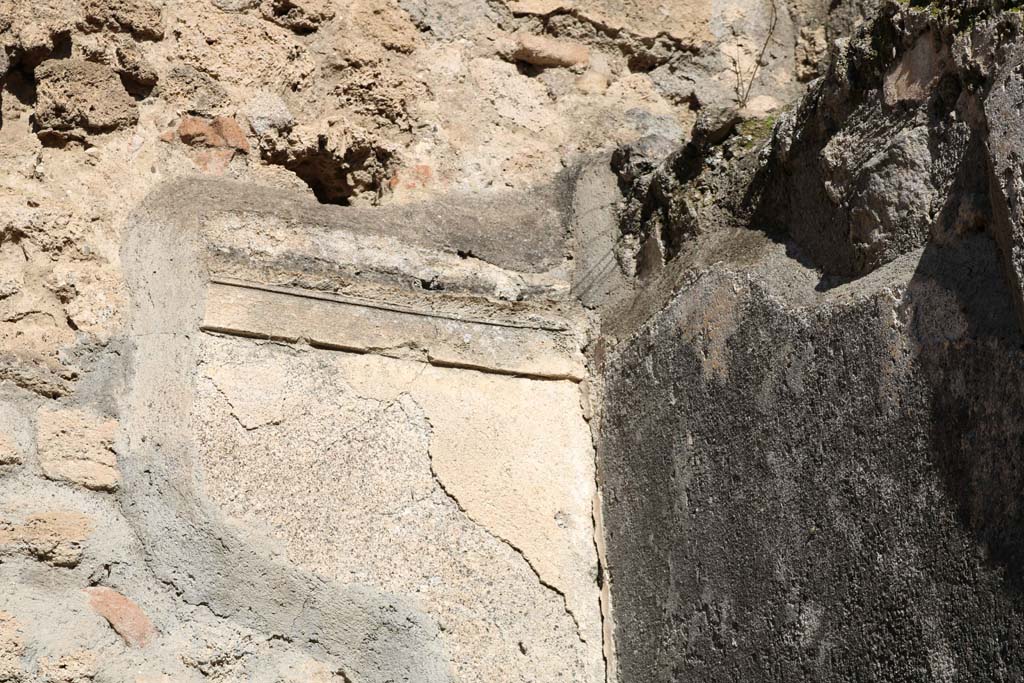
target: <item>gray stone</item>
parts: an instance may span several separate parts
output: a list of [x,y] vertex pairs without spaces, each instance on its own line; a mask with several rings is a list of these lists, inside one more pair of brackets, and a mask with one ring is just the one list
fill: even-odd
[[159,95],[180,108],[183,113],[210,116],[220,113],[231,101],[222,85],[209,75],[187,65],[177,65],[172,67],[159,86]]
[[211,0],[214,6],[226,12],[242,12],[257,7],[261,0]]
[[902,22],[892,5],[872,25],[839,52],[825,77],[812,85],[810,93],[793,112],[786,114],[774,133],[768,163],[761,173],[764,186],[760,193],[757,220],[762,227],[790,233],[809,257],[831,275],[860,276],[933,239],[942,240],[982,228],[987,207],[985,178],[975,170],[983,157],[983,125],[968,83],[970,76],[955,65],[948,46],[941,43],[941,21],[918,12],[916,22]]
[[1012,284],[1018,313],[1024,326],[1024,168],[1021,164],[1021,151],[1024,147],[1024,131],[1020,104],[1024,95],[1024,78],[1021,73],[1020,65],[1024,50],[1021,46],[1016,46],[1003,57],[1004,62],[998,67],[983,105],[988,126],[987,146],[993,219],[992,230],[1001,247],[1008,278]]
[[279,97],[270,93],[260,93],[246,104],[246,117],[254,133],[259,137],[270,133],[285,133],[293,127],[294,119],[285,102]]
[[367,306],[358,301],[335,296],[228,281],[212,282],[207,292],[202,326],[204,330],[294,343],[302,339],[317,347],[360,353],[372,352],[384,355],[407,353],[410,347],[421,353],[426,361],[434,365],[465,368],[526,377],[580,381],[586,376],[584,356],[574,346],[572,334],[523,324],[513,326],[482,319],[377,304]]
[[155,68],[146,59],[136,43],[129,40],[123,40],[116,46],[116,55],[119,67],[119,72],[124,78],[137,86],[144,88],[150,88],[158,82],[159,78]]
[[[407,245],[453,256],[464,261],[489,263],[500,268],[527,274],[553,271],[564,262],[567,226],[566,186],[567,176],[530,191],[457,192],[435,201],[391,205],[381,208],[341,207],[322,204],[292,192],[216,180],[184,180],[167,186],[154,195],[154,201],[173,202],[186,207],[189,213],[234,213],[239,216],[283,216],[286,227],[303,222],[321,227],[319,240],[347,233],[387,239]],[[314,271],[320,268],[314,261],[305,265]],[[225,229],[222,237],[232,239]]]

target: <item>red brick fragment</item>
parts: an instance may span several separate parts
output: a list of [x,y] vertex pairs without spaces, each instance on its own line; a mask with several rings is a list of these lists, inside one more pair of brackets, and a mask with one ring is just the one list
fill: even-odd
[[84,589],[89,596],[89,602],[92,609],[106,620],[115,631],[131,646],[141,648],[146,646],[156,634],[155,628],[148,617],[135,602],[110,588],[99,586],[95,586]]

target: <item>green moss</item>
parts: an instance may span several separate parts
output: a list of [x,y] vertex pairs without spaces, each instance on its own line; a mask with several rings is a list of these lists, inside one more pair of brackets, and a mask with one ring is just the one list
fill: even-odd
[[769,138],[777,120],[777,116],[768,116],[761,118],[755,118],[744,120],[737,125],[737,131],[742,135],[750,137],[757,141]]
[[747,149],[756,145],[769,138],[771,135],[777,120],[777,116],[772,115],[764,117],[747,119],[736,125],[736,132],[740,137],[739,145],[743,149]]
[[954,26],[960,31],[968,31],[980,21],[1004,11],[1021,12],[1024,7],[1024,0],[910,0],[904,3],[909,7],[924,9],[939,21],[946,22]]

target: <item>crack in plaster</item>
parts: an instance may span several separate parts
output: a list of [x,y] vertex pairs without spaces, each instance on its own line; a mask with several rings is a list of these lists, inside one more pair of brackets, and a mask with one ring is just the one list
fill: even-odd
[[[524,561],[536,578],[540,585],[556,594],[561,600],[564,611],[571,619],[575,627],[577,639],[582,643],[588,642],[583,636],[581,627],[577,617],[570,607],[565,592],[547,581],[543,577],[525,553],[511,541],[499,535],[476,519],[463,505],[456,496],[449,491],[434,467],[433,454],[428,445],[428,458],[431,475],[439,489],[450,501],[454,503],[460,512],[475,525],[487,534],[512,550]],[[429,428],[429,434],[432,435],[433,425],[424,410],[424,418]]]

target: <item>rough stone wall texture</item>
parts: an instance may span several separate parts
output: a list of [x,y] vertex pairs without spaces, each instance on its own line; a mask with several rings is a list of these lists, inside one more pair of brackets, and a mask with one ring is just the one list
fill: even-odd
[[[121,235],[132,208],[160,183],[193,175],[221,176],[340,203],[365,205],[437,198],[448,191],[544,187],[579,153],[652,135],[671,141],[683,140],[698,108],[734,104],[735,66],[753,79],[750,100],[770,109],[796,93],[790,12],[780,9],[779,29],[768,37],[763,3],[667,2],[673,23],[648,3],[362,2],[252,2],[245,0],[131,0],[50,1],[6,0],[0,4],[0,157],[0,211],[3,217],[0,294],[0,376],[38,396],[67,396],[91,359],[122,329],[128,296],[119,261]],[[547,38],[588,58],[552,67],[539,66],[520,38]],[[753,73],[753,51],[768,43],[767,64]]]
[[912,681],[1015,679],[1024,673],[1024,656],[1016,645],[1022,637],[1020,512],[1021,384],[1021,343],[993,241],[978,235],[956,249],[931,246],[898,259],[864,281],[816,293],[817,275],[768,242],[755,274],[722,266],[701,275],[620,352],[607,370],[600,452],[620,680],[806,681],[857,680]]
[[1019,15],[997,0],[973,0],[954,12],[941,3],[777,0],[0,0],[0,586],[0,681],[251,682],[810,680],[1015,680],[1019,677],[1019,331],[1010,311],[1020,306]]
[[881,3],[880,15],[837,50],[824,77],[776,125],[755,154],[743,154],[740,134],[709,145],[714,126],[630,186],[640,191],[625,208],[623,226],[660,251],[639,293],[611,305],[611,310],[643,309],[636,315],[605,315],[606,338],[625,340],[599,355],[603,386],[597,443],[619,680],[806,681],[940,681],[1013,680],[1023,676],[1021,500],[1021,350],[1018,200],[1022,171],[1016,152],[1020,121],[1019,48],[1022,38],[1018,2]]

